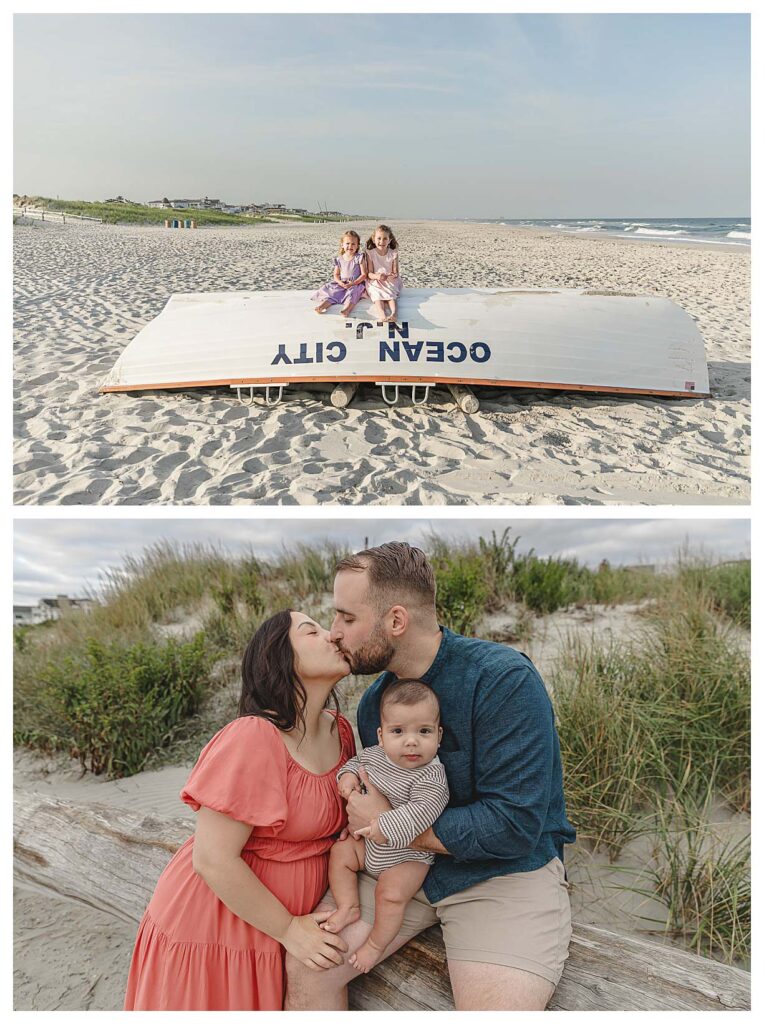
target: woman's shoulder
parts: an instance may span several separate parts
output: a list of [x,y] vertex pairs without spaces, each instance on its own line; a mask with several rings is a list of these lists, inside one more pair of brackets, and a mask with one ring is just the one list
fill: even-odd
[[280,740],[278,727],[266,719],[257,715],[245,715],[236,718],[222,727],[209,741],[208,746],[240,742],[249,743],[254,742],[271,744]]

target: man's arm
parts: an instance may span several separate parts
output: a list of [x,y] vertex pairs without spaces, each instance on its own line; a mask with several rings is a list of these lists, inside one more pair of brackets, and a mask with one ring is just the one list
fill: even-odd
[[412,849],[425,852],[437,853],[443,855],[449,855],[449,852],[436,836],[432,827],[431,827],[413,841],[410,845]]
[[[480,686],[475,705],[474,728],[475,787],[480,799],[464,806],[447,808],[434,824],[431,838],[427,833],[419,839],[424,845],[414,847],[439,852],[446,851],[460,861],[516,858],[530,853],[536,846],[545,820],[550,796],[555,737],[552,707],[541,680],[531,664],[515,667]],[[444,848],[435,849],[435,841]]]

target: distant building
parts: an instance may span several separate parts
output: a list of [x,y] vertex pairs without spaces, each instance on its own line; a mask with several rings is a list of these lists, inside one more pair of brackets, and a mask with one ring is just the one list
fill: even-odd
[[14,626],[21,625],[37,625],[45,622],[58,620],[64,612],[90,612],[95,602],[90,598],[71,598],[66,595],[59,595],[54,598],[42,598],[36,606],[20,605],[14,605],[13,616]]
[[121,196],[117,196],[116,198],[110,199],[105,199],[104,203],[114,204],[131,205],[140,205],[128,200]]
[[39,606],[13,605],[13,626],[26,626],[39,624],[45,620],[42,610]]

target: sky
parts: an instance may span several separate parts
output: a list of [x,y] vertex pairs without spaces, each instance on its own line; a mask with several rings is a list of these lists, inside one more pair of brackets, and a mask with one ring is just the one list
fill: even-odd
[[99,201],[119,194],[136,201],[207,196],[231,203],[270,202],[311,209],[326,208],[384,218],[702,217],[750,215],[750,17],[745,14],[503,14],[399,15],[22,14],[14,17],[14,193]]
[[358,549],[392,540],[405,540],[426,550],[432,533],[458,540],[490,539],[493,530],[499,536],[507,526],[511,526],[510,538],[519,537],[518,554],[533,548],[539,556],[574,557],[593,568],[605,557],[614,565],[663,564],[673,561],[682,550],[714,561],[750,556],[750,528],[748,519],[686,519],[537,519],[531,520],[488,518],[429,521],[416,518],[391,520],[366,518],[318,519],[117,519],[39,519],[15,522],[14,567],[14,604],[35,604],[42,597],[64,594],[73,597],[96,591],[106,569],[119,568],[125,556],[137,556],[149,545],[166,540],[181,545],[200,543],[213,545],[235,556],[251,552],[265,559],[301,542],[311,544],[326,539]]

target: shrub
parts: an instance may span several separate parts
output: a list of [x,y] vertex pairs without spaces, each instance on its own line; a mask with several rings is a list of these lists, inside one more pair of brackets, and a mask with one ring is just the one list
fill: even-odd
[[[65,748],[92,772],[117,777],[133,774],[141,770],[149,754],[156,748],[168,743],[183,720],[198,709],[204,690],[204,678],[207,665],[204,636],[200,633],[190,642],[148,642],[129,645],[88,640],[80,650],[49,662],[41,674],[39,699],[44,716],[58,723],[57,732],[49,737],[51,747]],[[17,741],[43,745],[43,735],[32,736],[16,735]]]
[[451,553],[450,557],[437,559],[435,564],[436,586],[436,606],[439,619],[445,626],[465,635],[473,635],[479,618],[485,613],[488,596],[488,589],[481,557],[465,552],[457,551]]
[[552,558],[540,559],[532,552],[515,560],[512,581],[512,587],[515,599],[523,601],[529,608],[539,614],[547,614],[576,602],[581,591],[581,585],[586,573],[575,560]]

